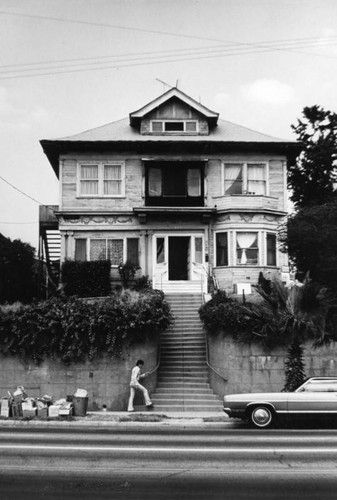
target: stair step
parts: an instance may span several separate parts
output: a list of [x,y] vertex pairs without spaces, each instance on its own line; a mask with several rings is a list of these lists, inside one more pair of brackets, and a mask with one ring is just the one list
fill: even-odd
[[162,382],[167,382],[170,384],[174,382],[188,382],[193,383],[193,382],[197,383],[201,383],[203,382],[208,383],[208,379],[205,378],[207,377],[186,376],[188,375],[182,376],[172,376],[174,375],[170,376],[159,377],[158,381],[161,383]]
[[181,364],[184,366],[188,366],[190,367],[195,364],[199,367],[204,367],[205,365],[205,357],[204,353],[199,354],[201,355],[188,356],[190,355],[183,356],[185,355],[167,355],[161,357],[161,361],[160,366],[163,367],[169,365],[173,366],[174,365]]
[[157,412],[201,412],[215,412],[219,411],[223,416],[222,408],[220,404],[214,405],[189,405],[183,404],[185,405],[174,404],[176,405],[170,404],[159,404],[154,406],[154,410]]
[[200,381],[192,380],[169,380],[171,381],[163,380],[165,381],[158,380],[157,389],[173,388],[175,390],[181,388],[185,390],[194,389],[210,389],[210,387],[209,382],[204,380]]
[[213,395],[213,393],[210,387],[201,387],[197,388],[193,387],[187,387],[183,384],[182,383],[180,387],[176,385],[172,387],[171,386],[163,387],[157,386],[156,392],[152,394],[154,395],[165,394],[195,394],[206,395],[212,393]]
[[219,403],[219,398],[215,395],[211,393],[198,395],[196,394],[180,393],[176,393],[154,393],[152,396],[152,402],[165,399],[166,400],[183,400],[190,401],[190,400],[207,402],[218,401]]

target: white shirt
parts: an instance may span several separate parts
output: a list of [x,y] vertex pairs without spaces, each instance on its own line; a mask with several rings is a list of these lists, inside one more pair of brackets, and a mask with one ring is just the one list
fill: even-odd
[[137,385],[139,382],[140,372],[141,370],[139,366],[135,366],[132,370],[131,377],[130,386],[135,385]]

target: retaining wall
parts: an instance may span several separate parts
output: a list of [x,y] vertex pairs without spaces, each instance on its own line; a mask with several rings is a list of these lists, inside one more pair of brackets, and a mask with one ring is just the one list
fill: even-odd
[[[212,389],[219,395],[250,392],[270,392],[279,391],[284,387],[285,379],[285,366],[286,350],[280,348],[269,350],[255,344],[243,344],[235,343],[232,339],[219,336],[208,337],[208,343],[210,363],[227,381],[225,382],[210,370],[210,378]],[[306,376],[337,376],[337,347],[335,342],[328,347],[313,349],[311,341],[304,344],[304,360]]]
[[[87,389],[89,398],[88,410],[100,410],[105,404],[108,410],[123,411],[127,409],[127,403],[129,395],[129,382],[132,369],[138,359],[143,359],[145,363],[144,371],[150,371],[155,368],[157,361],[158,345],[157,341],[152,341],[145,344],[135,344],[126,351],[121,359],[110,359],[106,356],[91,362],[72,364],[68,366],[58,361],[48,360],[38,365],[31,361],[24,362],[16,357],[0,355],[0,397],[7,396],[7,391],[13,392],[19,384],[24,386],[29,397],[35,397],[47,394],[55,400],[74,394],[77,388]],[[156,385],[156,372],[143,381],[151,394]],[[143,404],[140,394],[135,399],[135,404]]]

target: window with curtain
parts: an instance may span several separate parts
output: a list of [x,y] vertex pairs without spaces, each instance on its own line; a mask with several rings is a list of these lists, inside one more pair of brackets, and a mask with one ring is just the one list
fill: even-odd
[[266,193],[265,164],[249,163],[247,166],[247,192],[250,194],[261,195],[265,195]]
[[107,259],[106,252],[106,240],[104,239],[94,239],[90,240],[90,260],[93,261],[101,260],[105,260]]
[[103,191],[105,195],[122,195],[122,184],[121,165],[103,165],[104,173],[104,179],[103,181],[104,187]]
[[272,233],[267,233],[267,265],[270,266],[276,266],[276,235]]
[[156,256],[157,254],[156,260],[158,264],[160,263],[164,263],[165,259],[165,248],[164,243],[165,245],[165,239],[163,238],[157,238],[156,241]]
[[203,168],[204,166],[202,162],[159,161],[157,162],[147,162],[146,167],[146,205],[153,206],[203,206],[204,201],[203,194]]
[[78,238],[76,239],[75,240],[75,260],[78,261],[86,261],[87,259],[87,240]]
[[243,194],[243,164],[237,163],[226,163],[224,170],[224,177],[225,187],[224,191],[226,195]]
[[86,195],[97,195],[98,193],[99,182],[98,171],[98,165],[81,165],[80,170],[80,190],[81,194]]
[[228,266],[228,235],[227,231],[222,233],[216,233],[216,266]]
[[97,162],[90,164],[79,164],[79,180],[78,195],[81,196],[102,197],[106,196],[109,197],[122,196],[124,193],[124,186],[125,182],[124,175],[124,165],[121,163],[116,163]]
[[189,168],[187,172],[187,184],[188,196],[197,197],[201,196],[201,180],[200,169],[193,169]]
[[148,188],[149,196],[151,197],[155,197],[162,196],[162,172],[160,168],[150,168],[149,171],[148,184]]
[[258,258],[259,254],[258,249],[258,233],[252,232],[239,232],[236,234],[236,238],[237,246],[236,244],[237,256],[237,265],[258,265]]
[[122,258],[124,257],[123,252],[123,239],[110,239],[106,242],[108,243],[107,248],[108,249],[107,258],[111,261],[111,265],[113,266],[117,266],[122,263],[124,259]]
[[265,163],[239,163],[234,162],[230,163],[224,163],[223,167],[224,169],[224,195],[238,195],[242,194],[259,195],[267,195],[267,168]]

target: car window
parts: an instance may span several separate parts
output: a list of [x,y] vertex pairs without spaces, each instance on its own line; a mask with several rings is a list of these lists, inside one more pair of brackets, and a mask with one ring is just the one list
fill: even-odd
[[310,381],[302,387],[301,387],[299,392],[304,392],[302,391],[309,392],[337,392],[337,381],[330,382],[314,381]]

